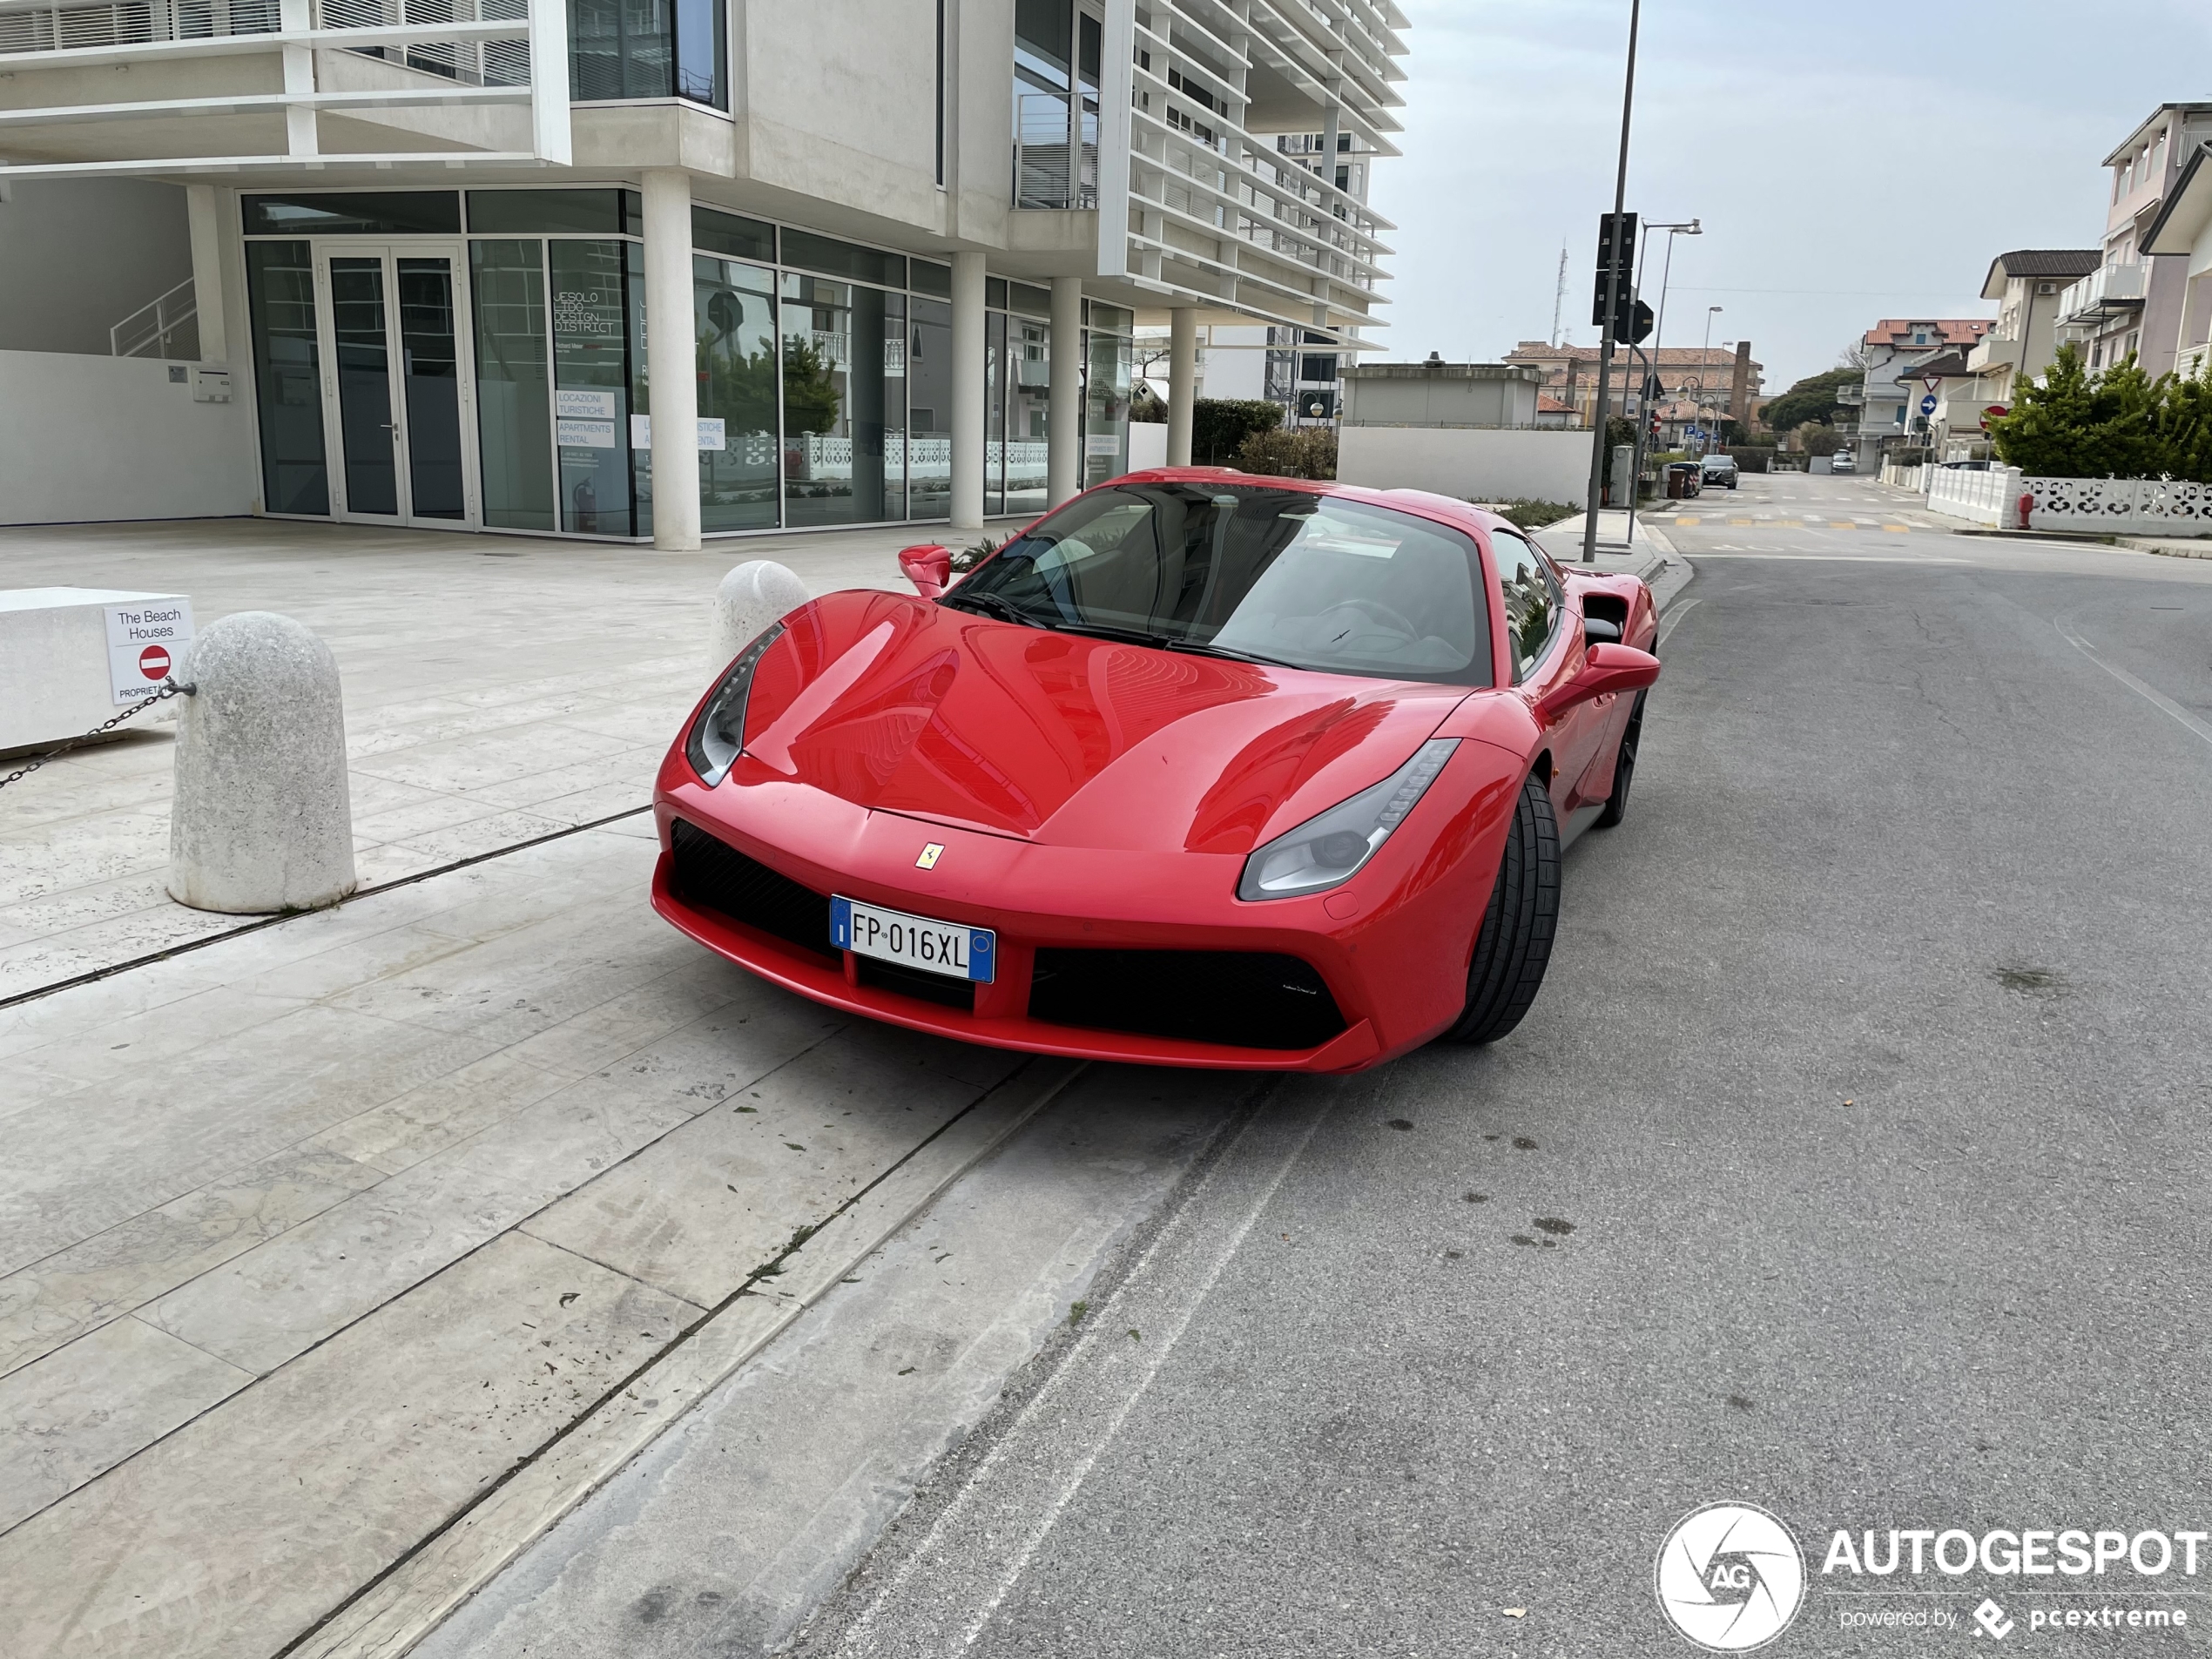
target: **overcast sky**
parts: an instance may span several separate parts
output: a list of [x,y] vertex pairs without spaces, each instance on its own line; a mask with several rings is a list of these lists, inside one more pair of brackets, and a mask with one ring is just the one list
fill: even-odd
[[[1884,315],[1993,316],[1978,293],[1993,256],[2012,248],[2095,246],[2104,228],[2104,157],[2160,102],[2212,98],[2212,4],[2204,0],[1853,0],[1832,5],[1798,0],[1645,0],[1627,206],[1652,220],[1703,219],[1703,235],[1676,238],[1664,343],[1697,347],[1710,305],[1722,306],[1712,340],[1750,338],[1770,393],[1836,363],[1839,351]],[[1550,332],[1560,251],[1569,253],[1564,323],[1575,344],[1595,344],[1590,311],[1596,223],[1614,189],[1629,0],[1400,0],[1411,20],[1401,158],[1379,163],[1372,199],[1397,229],[1384,360],[1488,361]]]

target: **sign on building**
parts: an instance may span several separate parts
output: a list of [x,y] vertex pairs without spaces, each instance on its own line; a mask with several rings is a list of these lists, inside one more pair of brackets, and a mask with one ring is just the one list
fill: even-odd
[[138,702],[151,694],[171,675],[194,635],[189,600],[176,598],[139,603],[111,604],[105,607],[112,703],[118,706]]

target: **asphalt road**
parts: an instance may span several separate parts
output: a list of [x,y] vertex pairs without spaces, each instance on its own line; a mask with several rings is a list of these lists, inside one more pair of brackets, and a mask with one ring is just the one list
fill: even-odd
[[[1629,821],[1573,849],[1550,979],[1522,1028],[1488,1050],[1433,1049],[1362,1077],[1278,1083],[1090,1294],[1090,1317],[1033,1363],[807,1631],[809,1656],[1411,1656],[1688,1654],[1656,1607],[1653,1561],[1676,1519],[1715,1500],[1754,1502],[1783,1518],[1809,1555],[1807,1595],[1773,1654],[1928,1653],[1977,1642],[1969,1615],[1986,1595],[2029,1642],[2034,1610],[2181,1608],[2191,1629],[2067,1634],[2066,1651],[2195,1650],[2212,1630],[2212,1557],[2199,1577],[1849,1576],[1820,1571],[1833,1529],[2211,1528],[2212,1380],[2204,1364],[2211,1121],[2212,563],[1951,536],[1867,479],[1782,475],[1688,504],[1667,530],[1699,570],[1673,610]],[[1957,1627],[1844,1628],[1884,1608]]]

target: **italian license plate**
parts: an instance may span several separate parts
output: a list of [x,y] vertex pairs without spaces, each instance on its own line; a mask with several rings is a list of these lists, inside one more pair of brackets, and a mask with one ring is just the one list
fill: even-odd
[[994,981],[996,937],[992,930],[969,927],[875,907],[839,895],[831,900],[831,930],[833,947],[923,971],[983,983]]

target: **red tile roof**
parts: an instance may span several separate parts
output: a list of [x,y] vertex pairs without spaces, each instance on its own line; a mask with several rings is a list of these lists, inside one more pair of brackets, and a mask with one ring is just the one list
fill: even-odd
[[1916,330],[1926,330],[1930,337],[1924,342],[1925,347],[1974,344],[1995,326],[1993,319],[1883,319],[1863,336],[1863,344],[1911,347],[1916,343],[1911,339]]

